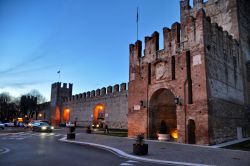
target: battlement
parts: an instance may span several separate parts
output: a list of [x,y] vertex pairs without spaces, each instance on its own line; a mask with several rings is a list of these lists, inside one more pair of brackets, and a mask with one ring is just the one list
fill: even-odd
[[26,96],[22,96],[21,99],[22,100],[29,102],[37,102],[37,97],[28,95],[24,95]]
[[55,82],[57,83],[53,83],[52,86],[53,89],[58,87],[62,89],[67,89],[72,90],[73,84],[71,83],[68,84],[66,83],[61,84],[61,82]]
[[[196,44],[202,42],[201,40],[204,34],[198,33],[199,35],[196,34],[198,30],[203,33],[203,28],[204,20],[206,17],[206,15],[203,9],[201,9],[197,12],[195,17],[191,16],[187,17],[185,21],[180,24],[180,23],[176,22],[172,24],[171,29],[167,27],[163,27],[163,36],[164,46],[163,50],[170,56],[176,55],[184,49]],[[164,52],[161,50],[159,50],[159,34],[158,32],[154,32],[150,37],[148,36],[145,37],[145,44],[144,57],[142,57],[142,42],[138,40],[135,44],[130,44],[129,48],[130,52],[130,60],[134,65],[138,65],[140,63],[138,62],[143,62],[143,60],[147,62],[151,62],[157,58],[157,52]],[[183,39],[182,41],[181,39],[181,34],[184,34]],[[184,44],[186,45],[184,48]]]
[[70,97],[64,99],[64,102],[68,102],[81,100],[84,99],[84,100],[87,99],[92,99],[96,97],[99,97],[107,95],[116,94],[127,91],[127,84],[125,83],[121,83],[123,84],[118,85],[120,84],[116,84],[113,86],[103,87],[103,88],[90,91],[74,95],[73,95]]

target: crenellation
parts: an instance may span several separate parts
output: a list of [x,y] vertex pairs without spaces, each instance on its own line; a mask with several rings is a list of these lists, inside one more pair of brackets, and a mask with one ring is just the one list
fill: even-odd
[[95,96],[95,90],[92,90],[91,93],[91,98],[94,98]]
[[83,99],[86,99],[86,92],[82,93],[83,95]]
[[115,93],[119,92],[119,84],[116,84],[116,86],[115,84],[113,88]]
[[164,27],[163,30],[164,44],[164,49],[167,50],[171,50],[171,42],[172,40],[171,29],[170,29],[166,27]]
[[101,96],[106,95],[106,88],[104,86],[101,90],[101,95],[103,95]]
[[96,96],[100,96],[100,91],[101,93],[100,89],[97,89],[96,92]]
[[127,87],[126,83],[122,83],[121,85],[120,83],[120,91],[122,92],[127,90],[127,89],[126,85]]
[[107,94],[111,94],[113,91],[112,86],[108,86],[107,89]]
[[144,56],[147,57],[159,50],[159,33],[155,31],[151,36],[152,37],[145,37],[145,45]]
[[67,83],[63,83],[63,88],[67,89],[65,88],[67,88]]
[[86,94],[86,98],[90,98],[90,92],[89,90]]

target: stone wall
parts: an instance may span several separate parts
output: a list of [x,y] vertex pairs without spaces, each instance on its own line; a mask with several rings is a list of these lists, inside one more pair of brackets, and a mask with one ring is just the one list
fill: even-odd
[[92,124],[93,120],[93,111],[97,105],[103,105],[105,114],[105,124],[108,124],[109,128],[127,129],[127,114],[128,110],[127,101],[127,96],[126,83],[121,84],[119,90],[119,85],[111,86],[104,88],[95,90],[80,94],[74,95],[64,100],[62,107],[62,110],[69,109],[70,111],[70,121],[74,121],[77,117],[77,126],[87,126]]
[[249,136],[249,126],[247,126],[247,111],[244,106],[245,101],[244,90],[244,84],[243,67],[240,55],[240,50],[239,43],[230,35],[215,23],[211,23],[210,18],[206,18],[204,26],[205,26],[205,36],[207,72],[209,95],[209,124],[210,144],[216,144],[232,140],[237,138],[237,127],[241,127],[243,130],[243,136]]

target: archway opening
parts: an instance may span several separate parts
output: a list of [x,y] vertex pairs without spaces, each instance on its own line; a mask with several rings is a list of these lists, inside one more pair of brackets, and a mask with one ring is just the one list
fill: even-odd
[[63,116],[63,120],[64,122],[68,122],[70,119],[70,109],[66,108],[65,110],[64,108]]
[[56,110],[55,114],[56,112],[55,118],[56,124],[59,124],[61,120],[60,115],[61,117],[60,113],[60,109],[59,106],[56,106]]
[[105,109],[104,105],[100,104],[99,104],[97,105],[96,105],[93,111],[93,124],[98,125],[102,125],[104,123],[105,117]]
[[160,89],[153,93],[153,94],[150,100],[149,115],[149,138],[153,139],[157,139],[158,135],[160,131],[160,126],[162,121],[165,121],[167,126],[167,130],[170,135],[173,140],[176,140],[178,137],[177,126],[176,109],[176,105],[174,100],[175,98],[174,94],[169,90],[167,89]]
[[191,119],[189,119],[188,122],[188,127],[187,125],[188,129],[188,143],[191,144],[195,144],[196,143],[195,134],[195,121]]

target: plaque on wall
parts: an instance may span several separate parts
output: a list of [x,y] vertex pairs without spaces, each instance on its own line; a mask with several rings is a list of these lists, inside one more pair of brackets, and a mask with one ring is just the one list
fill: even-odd
[[201,55],[197,55],[193,56],[193,66],[202,64],[201,57]]
[[161,62],[159,63],[158,64],[157,62],[155,71],[156,79],[157,80],[165,79],[166,78],[168,73],[167,74],[168,69],[167,71],[167,64],[166,66],[165,62]]

